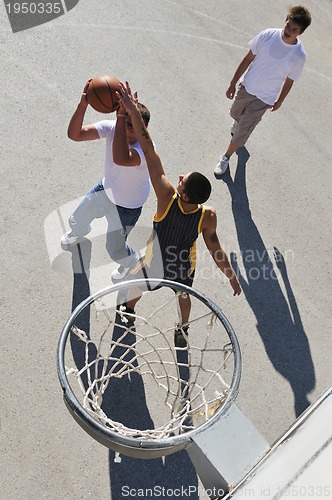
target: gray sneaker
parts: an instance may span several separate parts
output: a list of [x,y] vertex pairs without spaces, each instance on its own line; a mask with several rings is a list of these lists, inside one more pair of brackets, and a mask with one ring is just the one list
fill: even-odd
[[120,315],[121,322],[127,324],[127,326],[129,326],[134,325],[136,317],[135,314],[136,314],[134,309],[129,308],[126,303],[117,306],[117,310],[119,315]]
[[222,155],[224,156],[221,156],[214,170],[214,174],[217,179],[221,177],[227,170],[229,166],[229,159],[226,155]]
[[68,249],[68,248],[77,244],[83,241],[84,240],[84,236],[75,236],[71,234],[71,231],[68,231],[62,236],[61,241],[61,247],[64,249]]
[[121,265],[116,269],[116,270],[112,272],[111,276],[111,280],[113,283],[117,283],[125,279],[128,275],[130,271],[130,268],[126,268]]

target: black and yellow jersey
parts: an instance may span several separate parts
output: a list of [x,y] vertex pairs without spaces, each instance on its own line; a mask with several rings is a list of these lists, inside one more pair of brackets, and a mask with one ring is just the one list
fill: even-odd
[[156,276],[186,284],[191,285],[193,279],[196,263],[196,241],[201,231],[201,226],[205,211],[205,205],[200,205],[194,210],[190,212],[185,212],[183,208],[179,194],[175,193],[161,217],[154,216],[153,225],[153,233],[150,238],[147,247],[145,259],[145,263]]

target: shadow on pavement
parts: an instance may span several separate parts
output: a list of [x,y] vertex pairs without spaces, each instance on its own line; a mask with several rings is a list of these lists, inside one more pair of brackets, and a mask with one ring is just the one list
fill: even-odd
[[[244,146],[237,152],[238,156],[237,168],[233,180],[228,169],[222,180],[227,184],[232,200],[232,208],[244,271],[244,276],[241,272],[234,253],[231,257],[233,265],[238,274],[241,285],[246,298],[257,319],[257,329],[263,342],[267,354],[274,367],[289,383],[294,395],[294,405],[296,417],[300,415],[309,405],[308,394],[315,388],[315,373],[307,337],[303,327],[300,314],[288,275],[285,258],[279,250],[274,245],[274,264],[270,257],[266,246],[252,217],[246,186],[246,164],[249,157],[248,152]],[[277,274],[274,266],[279,270],[279,276],[283,281],[287,296],[285,296],[279,283]]]

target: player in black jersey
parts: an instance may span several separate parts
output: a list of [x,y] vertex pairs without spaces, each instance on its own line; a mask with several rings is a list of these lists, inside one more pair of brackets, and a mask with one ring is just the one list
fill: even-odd
[[[239,282],[226,253],[221,246],[216,232],[217,222],[216,210],[210,206],[201,205],[209,198],[211,191],[211,184],[205,176],[197,172],[191,172],[180,176],[176,189],[171,183],[166,176],[161,160],[156,152],[151,138],[138,110],[136,93],[133,97],[127,81],[126,84],[120,84],[120,91],[118,95],[130,117],[136,136],[139,141],[147,162],[151,181],[157,197],[157,209],[154,219],[154,236],[148,244],[146,257],[132,272],[136,278],[139,267],[146,267],[148,277],[155,277],[167,279],[192,286],[195,268],[195,252],[197,236],[201,233],[208,250],[219,269],[226,275],[233,290],[233,295],[239,295],[242,291]],[[182,317],[182,322],[179,329],[188,322],[191,308],[190,297],[185,298],[180,296],[179,300]],[[133,310],[140,297],[136,292],[133,298],[128,298],[127,307]],[[154,251],[157,243],[158,251]]]

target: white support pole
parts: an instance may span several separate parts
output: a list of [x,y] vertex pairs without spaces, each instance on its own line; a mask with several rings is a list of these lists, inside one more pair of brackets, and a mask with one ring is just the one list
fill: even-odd
[[212,499],[222,498],[228,491],[230,486],[234,485],[269,451],[270,447],[268,443],[251,422],[236,405],[232,404],[228,411],[223,415],[208,429],[197,434],[190,445],[186,448],[190,458],[205,488]]

